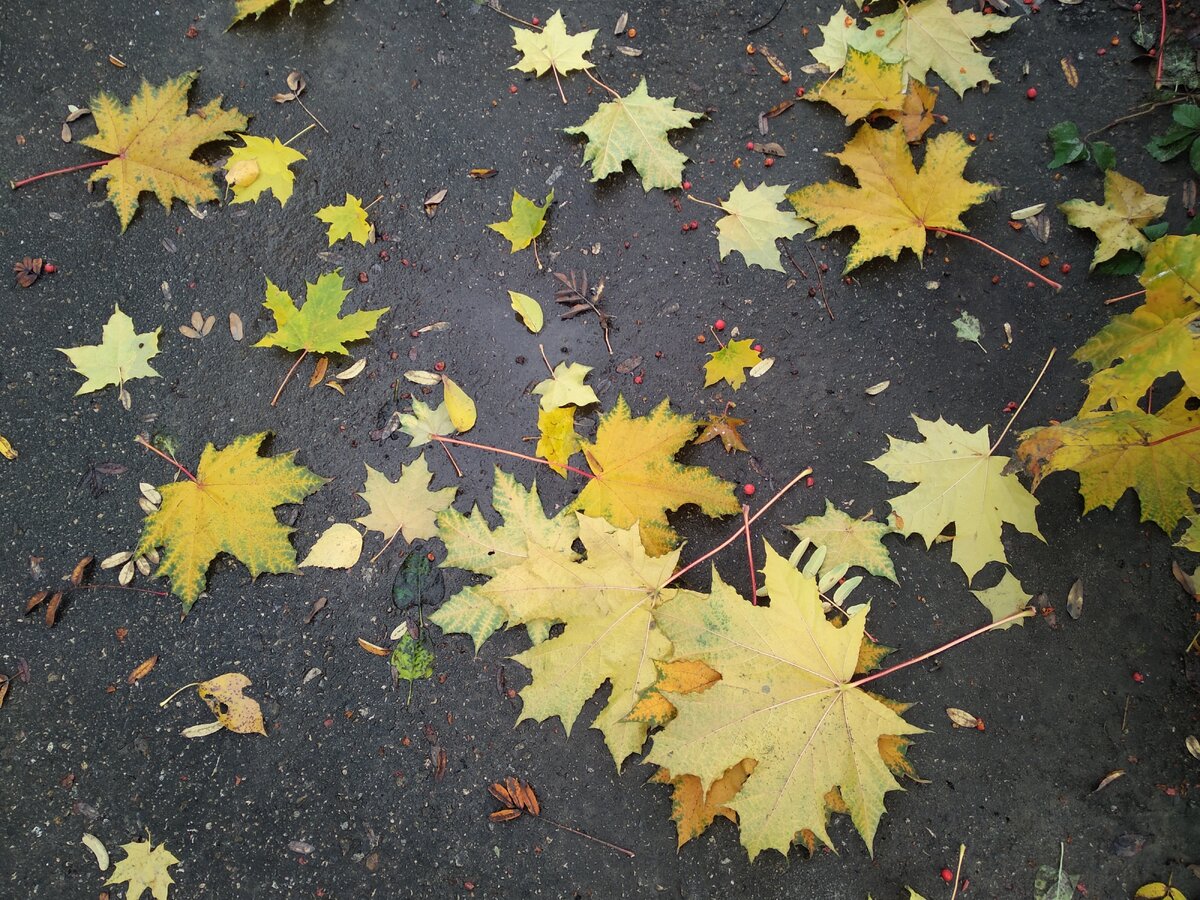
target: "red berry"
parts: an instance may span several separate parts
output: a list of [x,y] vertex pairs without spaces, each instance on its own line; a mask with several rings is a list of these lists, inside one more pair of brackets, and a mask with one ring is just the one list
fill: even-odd
[[1061,273],[1065,275],[1071,273],[1071,265],[1068,263],[1063,263],[1060,267]]
[[362,284],[366,284],[369,280],[368,276],[366,272],[359,272],[357,278],[358,282]]
[[509,94],[516,94],[518,91],[516,84],[510,84],[509,89]]
[[753,141],[747,141],[746,145],[746,149],[749,150],[753,150],[755,149],[755,145]]
[[414,330],[410,331],[410,337],[413,338],[417,338],[420,336],[420,332],[417,330]]
[[752,346],[752,351],[760,353],[763,351],[763,346],[757,343]]
[[633,379],[634,383],[639,385],[643,383],[643,374],[636,374]]
[[1027,281],[1025,286],[1029,289],[1031,289],[1035,287],[1035,283],[1031,281]]
[[714,324],[714,328],[718,331],[722,331],[725,329],[726,325],[725,321],[722,319],[718,319]]
[[50,263],[46,263],[43,268],[43,272],[47,274],[54,274],[57,270],[57,265]]
[[802,86],[796,88],[795,94],[798,98],[804,96],[806,92],[806,88]]
[[1098,48],[1096,52],[1098,56],[1104,56],[1107,52],[1107,48]]
[[663,358],[663,351],[659,350],[655,352],[655,359],[659,359]]
[[756,486],[752,483],[747,483],[743,485],[743,493],[747,496],[753,496],[756,491]]
[[534,26],[540,26],[540,18],[534,15],[531,19],[531,24]]
[[806,478],[805,484],[807,488],[812,488],[815,484],[815,479],[811,476]]
[[686,191],[692,189],[692,183],[688,180],[684,180],[681,185],[682,189]]
[[1144,6],[1139,2],[1134,4],[1133,9],[1134,12],[1140,12]]
[[947,867],[943,867],[940,874],[944,882],[949,883],[953,881],[954,877],[953,871]]
[[440,361],[435,362],[434,367],[435,371],[441,372],[445,370],[446,366],[444,361]]
[[1029,100],[1033,100],[1037,98],[1038,92],[1036,88],[1032,87],[1027,90],[1026,95]]
[[700,227],[698,221],[692,220],[689,224],[690,229],[695,230]]
[[771,167],[774,165],[775,161],[774,157],[769,156],[764,159],[764,167]]
[[993,275],[990,282],[994,285],[998,285],[1001,280],[999,275]]
[[1134,671],[1131,676],[1133,680],[1137,683],[1144,683],[1145,677],[1143,673],[1139,671]]

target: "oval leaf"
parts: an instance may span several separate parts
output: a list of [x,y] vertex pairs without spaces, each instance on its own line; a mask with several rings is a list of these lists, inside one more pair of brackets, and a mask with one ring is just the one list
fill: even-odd
[[510,290],[509,294],[512,307],[529,331],[536,334],[541,331],[544,323],[544,317],[542,308],[536,299],[528,295]]
[[446,376],[442,376],[445,406],[454,427],[459,433],[468,431],[474,426],[477,416],[475,403],[453,380]]

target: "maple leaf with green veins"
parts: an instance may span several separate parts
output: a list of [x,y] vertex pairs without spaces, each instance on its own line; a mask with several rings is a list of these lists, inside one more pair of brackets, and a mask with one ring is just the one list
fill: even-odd
[[1000,534],[1005,522],[1044,541],[1036,522],[1035,512],[1038,502],[1014,475],[1004,473],[1008,458],[991,454],[987,425],[973,433],[940,418],[933,421],[912,417],[925,440],[919,443],[900,440],[889,436],[890,450],[868,463],[883,472],[893,482],[916,482],[919,487],[889,501],[896,518],[896,530],[907,537],[918,532],[929,546],[952,523],[955,527],[951,560],[965,572],[968,582],[991,560],[1008,564]]
[[733,251],[740,252],[748,266],[757,265],[765,269],[784,272],[775,240],[791,238],[810,226],[791,213],[779,210],[776,205],[785,200],[788,186],[762,184],[750,191],[740,180],[728,197],[719,204],[726,215],[716,221],[720,255],[722,261]]
[[921,172],[916,171],[903,127],[897,125],[881,131],[864,124],[840,153],[829,154],[855,173],[859,187],[830,182],[806,186],[788,195],[799,216],[815,223],[817,238],[851,226],[856,229],[859,236],[847,258],[844,274],[869,260],[884,255],[895,261],[906,247],[920,257],[925,248],[928,228],[965,231],[960,215],[981,202],[997,187],[968,181],[961,176],[972,150],[958,133],[943,133],[928,142]]
[[318,354],[333,353],[348,355],[345,343],[366,339],[382,315],[389,311],[389,307],[354,312],[343,317],[339,313],[349,293],[340,270],[319,276],[316,282],[306,284],[306,298],[303,307],[297,307],[291,296],[268,279],[264,306],[273,314],[277,330],[266,335],[253,346],[260,347],[278,347],[290,351],[305,351]]
[[833,73],[845,66],[850,48],[873,53],[889,63],[903,63],[905,75],[925,84],[932,69],[960,96],[980,82],[996,83],[990,68],[991,59],[977,49],[974,39],[990,33],[1001,33],[1011,28],[1017,19],[983,14],[972,10],[955,13],[946,0],[922,0],[911,5],[903,3],[893,12],[866,19],[866,29],[860,29],[856,20],[841,6],[821,29],[825,43],[812,51],[813,56]]
[[[235,16],[228,27],[230,28],[246,17],[253,15],[258,19],[267,10],[283,1],[281,0],[235,0]],[[296,7],[305,0],[289,0],[289,15],[293,13]],[[324,5],[330,5],[334,0],[323,0]]]
[[511,244],[511,253],[515,253],[531,244],[542,232],[546,223],[546,218],[554,199],[554,191],[550,191],[541,207],[514,189],[511,204],[510,219],[489,224],[488,228],[504,236]]
[[570,459],[581,447],[580,439],[574,428],[574,419],[576,408],[572,406],[564,406],[548,410],[539,410],[538,422],[539,438],[535,452],[537,456],[548,461],[551,469],[564,478],[568,475],[566,465]]
[[522,59],[510,68],[541,76],[552,70],[559,76],[574,71],[592,68],[593,64],[584,59],[583,55],[591,51],[598,31],[593,29],[572,35],[568,35],[561,11],[556,11],[546,22],[541,31],[513,27],[514,49],[522,54]]
[[826,554],[818,573],[823,574],[844,565],[859,567],[872,574],[898,583],[894,567],[887,550],[882,543],[882,538],[896,530],[890,524],[873,522],[865,518],[856,519],[835,507],[827,498],[825,512],[819,516],[809,516],[801,522],[787,527],[798,538],[826,548]]
[[646,760],[676,774],[696,774],[706,790],[742,759],[757,760],[754,771],[727,805],[737,813],[742,841],[752,859],[768,848],[786,854],[795,836],[805,828],[828,845],[826,792],[838,789],[853,822],[870,849],[884,806],[884,794],[901,788],[879,750],[882,737],[922,733],[896,713],[897,706],[854,686],[868,607],[856,611],[842,628],[826,621],[815,580],[799,572],[767,544],[764,583],[773,602],[768,606],[751,606],[714,572],[712,591],[706,595],[683,592],[656,608],[655,618],[678,659],[699,659],[721,674],[721,680],[702,692],[668,695],[679,713],[655,738]]
[[429,486],[433,476],[422,453],[411,464],[402,467],[398,478],[394,483],[384,474],[367,465],[365,484],[358,496],[370,506],[370,514],[354,519],[367,530],[380,532],[389,544],[400,533],[409,543],[434,537],[438,534],[437,515],[449,508],[458,490],[453,486],[430,491]]
[[125,382],[138,378],[161,376],[149,365],[149,360],[158,354],[158,339],[162,328],[140,334],[136,333],[132,319],[116,305],[112,315],[103,327],[101,344],[58,349],[67,356],[76,372],[86,379],[76,392],[76,396],[100,390],[109,385],[117,385],[123,398],[129,396],[124,388]]
[[583,407],[600,401],[592,388],[583,382],[592,368],[581,364],[560,362],[551,372],[551,377],[539,382],[530,392],[541,397],[540,406],[543,411],[569,406]]
[[731,340],[718,350],[708,354],[709,358],[704,367],[706,374],[704,386],[708,387],[724,380],[736,391],[746,380],[745,370],[752,368],[761,361],[760,352],[752,349],[753,339]]
[[[970,591],[991,613],[993,622],[998,621],[1028,606],[1033,595],[1022,587],[1018,579],[1006,569],[1000,582],[991,588]],[[995,630],[1006,630],[1011,627],[1024,625],[1024,618],[1019,618],[999,627]]]
[[81,139],[80,144],[113,155],[113,159],[92,173],[88,183],[107,181],[107,195],[118,213],[123,233],[138,209],[140,193],[152,191],[168,212],[175,198],[191,206],[220,199],[212,177],[213,168],[190,158],[202,145],[231,138],[247,126],[249,120],[236,109],[221,109],[222,100],[219,96],[192,115],[188,113],[188,93],[199,72],[193,70],[156,87],[143,80],[140,88],[127,107],[105,92],[89,102],[98,133]]
[[675,107],[675,97],[655,98],[648,94],[647,81],[643,78],[635,89],[625,96],[602,102],[596,112],[581,125],[563,129],[567,134],[584,134],[588,140],[584,153],[584,163],[591,165],[593,183],[622,170],[625,162],[630,161],[641,177],[644,191],[649,192],[652,188],[670,189],[680,187],[684,163],[688,157],[670,145],[667,136],[669,131],[692,127],[692,121],[702,118],[703,114]]
[[283,208],[292,195],[295,175],[290,169],[290,165],[306,160],[304,154],[282,143],[276,138],[269,139],[250,135],[236,135],[244,142],[242,147],[234,147],[224,166],[226,180],[233,193],[233,203],[256,202],[265,192],[270,191]]
[[221,450],[207,443],[194,478],[160,486],[161,508],[147,516],[135,553],[138,557],[156,548],[164,548],[155,576],[169,578],[172,590],[183,600],[183,616],[188,613],[204,588],[209,564],[220,553],[227,553],[245,564],[253,578],[264,572],[280,574],[296,572],[296,556],[288,536],[294,530],[279,523],[273,511],[276,506],[301,502],[328,481],[294,462],[295,452],[262,458],[257,452],[269,433],[263,432],[238,438]]
[[443,436],[452,434],[456,431],[445,404],[434,407],[414,398],[412,413],[399,415],[399,430],[411,437],[410,448],[418,447],[430,442],[434,436]]
[[314,216],[328,225],[328,240],[329,246],[344,238],[349,238],[355,242],[365,246],[371,238],[371,229],[366,212],[361,200],[352,194],[347,193],[345,203],[338,205],[329,205],[316,212]]
[[1100,204],[1080,199],[1069,200],[1058,207],[1066,217],[1068,225],[1093,231],[1099,239],[1090,268],[1114,257],[1122,250],[1130,250],[1144,256],[1151,244],[1140,229],[1164,214],[1168,197],[1148,193],[1141,185],[1111,169],[1105,171],[1104,203]]
[[736,514],[742,509],[734,496],[731,483],[720,479],[705,467],[680,465],[673,457],[694,437],[699,423],[690,417],[672,413],[669,400],[663,400],[648,416],[634,417],[622,396],[613,408],[601,417],[594,443],[583,442],[582,449],[593,476],[569,508],[592,516],[601,516],[618,528],[627,528],[638,522],[646,550],[653,555],[663,554],[680,541],[665,514],[688,504],[698,505],[704,514],[715,517]]
[[840,76],[827,80],[815,90],[805,94],[804,99],[813,102],[825,102],[837,109],[845,118],[845,124],[849,125],[878,110],[901,110],[909,93],[905,91],[907,81],[902,63],[888,63],[877,55],[849,47]]
[[116,862],[111,877],[106,881],[105,885],[127,883],[126,900],[139,900],[148,889],[154,900],[168,900],[170,887],[175,881],[168,871],[169,867],[179,864],[180,860],[166,848],[165,842],[155,847],[148,831],[146,841],[134,841],[120,846],[127,856]]
[[739,431],[740,427],[746,424],[746,420],[733,417],[723,414],[709,414],[709,418],[700,434],[691,443],[696,444],[702,444],[719,437],[726,452],[731,453],[736,451],[749,452],[742,439]]
[[1146,291],[1146,305],[1163,317],[1172,317],[1194,309],[1190,304],[1200,300],[1200,235],[1167,235],[1151,243],[1145,257],[1145,264],[1139,280]]
[[[512,476],[496,466],[492,506],[504,524],[492,529],[477,505],[467,516],[450,508],[438,515],[438,534],[447,548],[441,567],[457,568],[492,577],[507,569],[523,565],[529,558],[529,545],[534,544],[570,559],[577,558],[572,547],[579,534],[578,518],[571,513],[546,517],[535,483],[527,489]],[[503,626],[509,615],[504,597],[492,595],[486,584],[466,586],[444,602],[429,618],[445,632],[470,634],[477,652],[487,638]],[[526,622],[531,639],[537,644],[548,635],[549,622]]]

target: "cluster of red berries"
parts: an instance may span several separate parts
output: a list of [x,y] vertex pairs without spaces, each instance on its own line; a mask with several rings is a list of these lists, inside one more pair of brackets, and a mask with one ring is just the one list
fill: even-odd
[[685,222],[681,227],[681,232],[685,232],[698,229],[699,225],[698,221],[694,220],[689,221],[691,222]]

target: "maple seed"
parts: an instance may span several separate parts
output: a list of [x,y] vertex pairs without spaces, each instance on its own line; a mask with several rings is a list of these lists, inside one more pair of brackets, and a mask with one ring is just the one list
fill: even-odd
[[718,319],[714,324],[714,329],[718,331],[722,331],[725,329],[726,325],[725,321],[722,319]]
[[743,493],[747,496],[753,496],[756,491],[756,486],[752,483],[747,483],[743,485]]
[[1031,87],[1027,90],[1026,95],[1029,100],[1034,100],[1038,97],[1038,92],[1036,88]]

